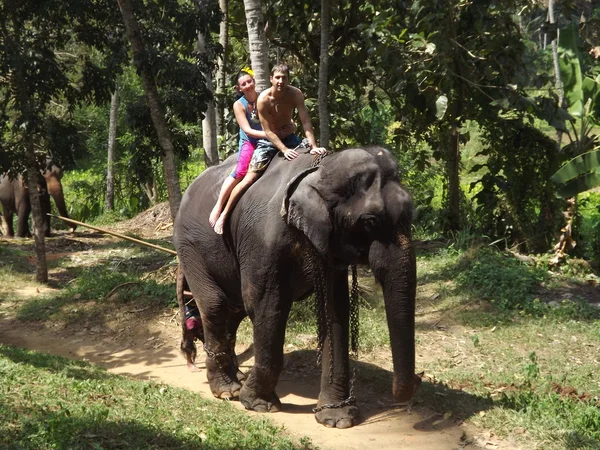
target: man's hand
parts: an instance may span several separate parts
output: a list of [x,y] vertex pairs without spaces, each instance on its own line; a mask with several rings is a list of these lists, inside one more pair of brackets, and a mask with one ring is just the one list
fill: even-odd
[[284,153],[284,156],[286,160],[290,160],[295,159],[298,155],[298,153],[296,151],[296,150],[288,148]]
[[310,154],[326,154],[327,152],[326,148],[322,147],[314,147],[310,150]]

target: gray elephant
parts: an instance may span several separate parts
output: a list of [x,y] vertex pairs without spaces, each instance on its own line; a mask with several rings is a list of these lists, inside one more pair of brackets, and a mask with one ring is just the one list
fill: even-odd
[[[282,369],[285,331],[292,302],[308,298],[316,289],[325,300],[322,313],[327,317],[319,331],[321,346],[321,386],[316,409],[316,420],[327,427],[348,428],[358,423],[359,411],[351,394],[348,346],[350,305],[348,283],[348,265],[368,264],[382,286],[389,328],[394,371],[392,393],[397,402],[410,400],[421,382],[415,374],[415,347],[414,334],[416,269],[411,237],[412,199],[399,183],[397,164],[391,154],[381,147],[351,148],[328,155],[317,165],[313,155],[303,154],[291,161],[276,156],[267,171],[241,198],[225,227],[223,236],[217,235],[209,224],[209,214],[217,198],[218,189],[235,164],[235,156],[201,174],[185,192],[174,226],[174,241],[183,274],[178,281],[178,292],[188,285],[199,309],[202,322],[207,375],[212,393],[218,398],[238,398],[247,409],[264,412],[280,410],[281,404],[275,390]],[[255,363],[245,378],[238,369],[234,347],[237,328],[246,314],[252,320]],[[182,348],[190,360],[196,348],[184,322]],[[177,292],[183,313],[183,295]]]
[[[53,199],[57,209],[59,211],[60,215],[66,218],[70,218],[67,209],[61,180],[63,175],[63,170],[58,164],[51,159],[47,159],[45,170],[42,173],[46,181],[48,192]],[[70,231],[74,232],[77,226],[77,225],[71,223]]]
[[[0,175],[0,203],[2,206],[2,226],[4,235],[8,237],[14,237],[13,214],[17,214],[17,237],[30,237],[31,233],[29,229],[28,222],[31,211],[30,195],[24,178],[20,176],[11,179],[7,174]],[[50,217],[47,215],[50,211],[50,202],[46,182],[44,178],[40,174],[38,178],[38,191],[42,213],[44,220],[44,236],[50,236]]]

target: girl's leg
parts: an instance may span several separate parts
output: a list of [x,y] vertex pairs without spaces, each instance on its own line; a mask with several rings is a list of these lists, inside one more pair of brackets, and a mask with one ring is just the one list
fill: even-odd
[[217,201],[209,217],[209,222],[212,227],[214,227],[233,189],[244,177],[246,175],[251,158],[256,147],[257,146],[248,141],[244,141],[240,149],[238,162],[234,171],[224,182]]
[[220,215],[214,227],[214,231],[218,234],[223,234],[223,227],[227,218],[241,196],[262,174],[262,172],[249,172],[244,178],[241,183],[238,184],[232,192],[223,211]]
[[235,178],[230,175],[223,183],[218,199],[214,207],[211,212],[209,217],[209,221],[210,225],[214,227],[215,224],[221,213],[226,202],[235,186],[243,179],[241,178]]

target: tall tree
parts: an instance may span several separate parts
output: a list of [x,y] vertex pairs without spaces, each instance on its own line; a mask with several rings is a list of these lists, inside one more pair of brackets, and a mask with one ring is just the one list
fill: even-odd
[[256,89],[259,93],[270,86],[269,79],[269,71],[268,48],[265,30],[265,22],[261,7],[261,0],[244,0],[245,13],[248,32],[248,40],[252,70],[254,71],[256,83]]
[[[205,162],[207,167],[219,164],[219,159],[217,143],[217,135],[216,114],[214,101],[209,101],[206,109],[205,117],[202,122],[203,142],[203,146],[205,154]],[[198,46],[201,53],[208,53],[207,40],[211,38],[206,35],[204,31],[198,31]],[[212,96],[212,71],[210,65],[205,72],[206,85]]]
[[328,87],[329,79],[328,75],[329,67],[329,52],[330,30],[330,11],[329,0],[321,0],[321,44],[320,53],[319,76],[319,83],[318,94],[320,131],[319,129],[320,145],[324,147],[329,147],[329,120],[328,97]]
[[219,6],[222,16],[219,31],[219,42],[222,48],[222,52],[218,58],[217,62],[216,87],[216,119],[217,135],[222,137],[225,133],[224,116],[227,76],[229,37],[229,21],[228,0],[219,0]]
[[111,100],[109,118],[108,145],[107,158],[106,196],[105,203],[105,211],[112,211],[114,208],[114,185],[115,169],[116,145],[119,99],[118,86],[117,82],[111,96]]
[[154,80],[151,67],[145,54],[145,50],[131,0],[117,0],[119,5],[128,38],[130,42],[136,67],[141,78],[152,120],[163,152],[161,156],[165,180],[167,186],[171,216],[174,221],[181,202],[182,195],[177,172],[175,153],[172,138]]

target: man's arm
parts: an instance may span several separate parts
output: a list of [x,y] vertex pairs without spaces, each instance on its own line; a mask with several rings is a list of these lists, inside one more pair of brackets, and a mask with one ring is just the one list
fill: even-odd
[[315,139],[312,125],[308,110],[305,104],[304,96],[300,90],[297,97],[298,101],[297,100],[296,108],[298,112],[298,116],[302,124],[306,138],[307,138],[311,146],[310,154],[316,154],[314,153],[322,154],[327,152],[325,148],[318,147]]

